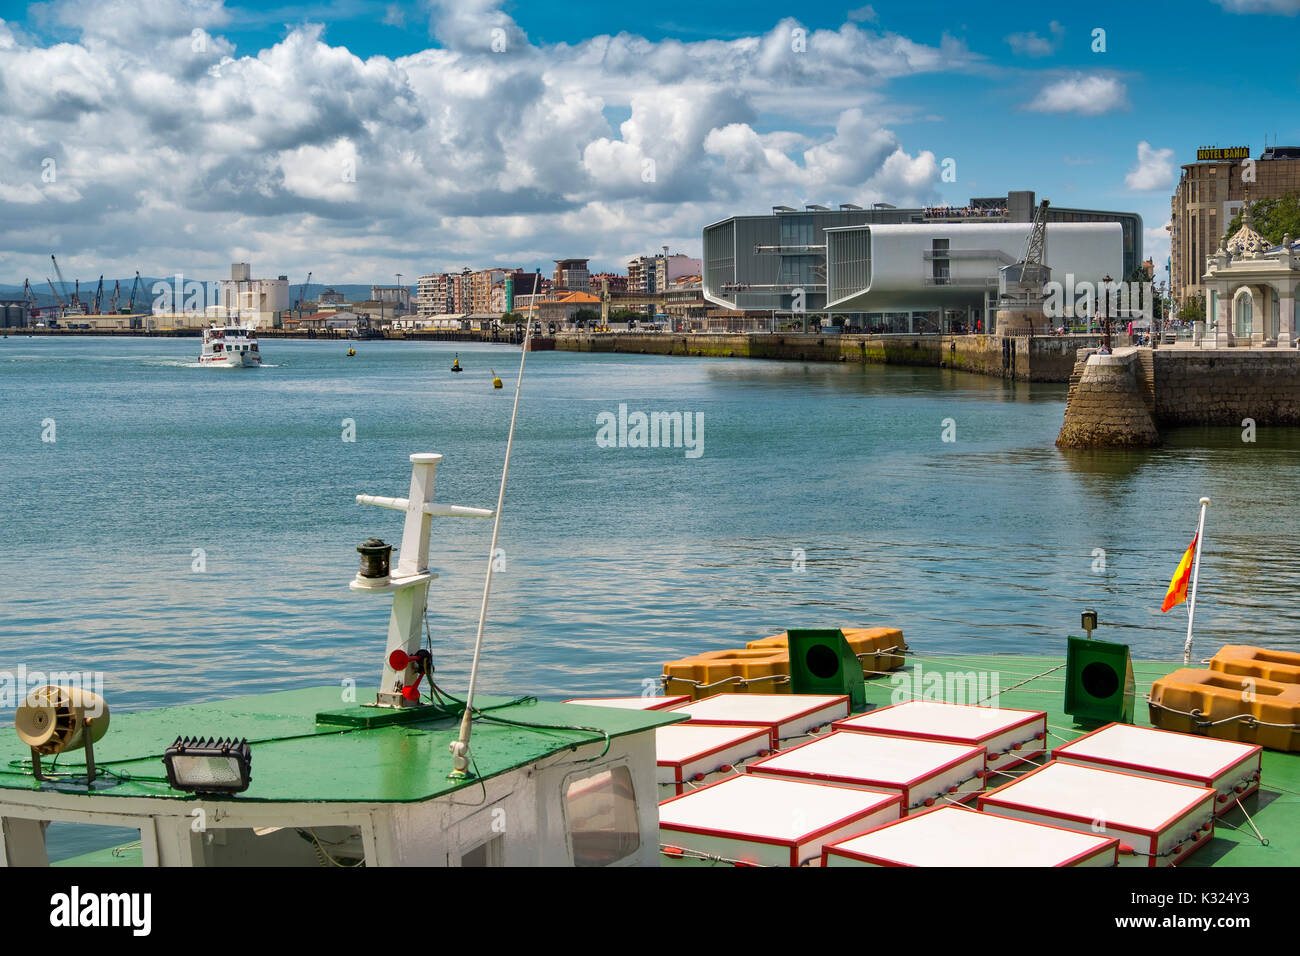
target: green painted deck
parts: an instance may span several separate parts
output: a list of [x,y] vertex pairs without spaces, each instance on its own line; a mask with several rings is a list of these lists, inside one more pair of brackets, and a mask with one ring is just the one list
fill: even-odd
[[[247,738],[252,748],[252,781],[248,790],[229,799],[242,801],[403,802],[426,800],[479,784],[477,778],[450,781],[451,759],[449,745],[458,737],[459,721],[452,717],[358,729],[316,722],[316,714],[341,709],[339,686],[284,692],[111,716],[110,729],[94,750],[98,767],[120,779],[96,781],[95,800],[131,797],[198,798],[168,786],[161,754],[179,736]],[[477,772],[488,779],[584,743],[604,743],[600,732],[519,727],[478,718],[470,741]],[[684,715],[532,701],[512,704],[507,698],[478,697],[475,706],[496,718],[528,724],[597,728],[613,739],[684,719]],[[13,733],[0,736],[0,790],[72,789],[68,784],[40,783],[31,774],[29,752]],[[47,772],[84,772],[84,752],[76,752],[56,762],[47,757],[43,763]],[[357,691],[358,700],[373,699],[373,692]]]

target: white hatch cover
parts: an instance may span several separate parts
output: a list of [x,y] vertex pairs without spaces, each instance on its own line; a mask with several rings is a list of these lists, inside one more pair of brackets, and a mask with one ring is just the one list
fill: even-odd
[[753,774],[777,774],[856,786],[877,787],[900,791],[904,796],[905,807],[913,807],[944,794],[966,790],[966,796],[984,789],[985,753],[984,748],[907,738],[848,732],[835,732],[810,743],[795,747],[751,764],[748,769]]
[[660,727],[655,731],[658,782],[667,789],[668,794],[685,792],[685,781],[700,780],[715,772],[729,772],[746,761],[769,752],[770,734],[766,727],[710,725],[690,722]]
[[1130,768],[1139,773],[1144,770],[1154,770],[1206,782],[1218,777],[1244,761],[1253,761],[1253,766],[1258,767],[1261,746],[1122,724],[1112,724],[1054,749],[1053,756],[1072,756],[1111,764],[1120,769]]
[[900,800],[897,794],[742,774],[665,801],[659,806],[660,838],[664,845],[732,861],[777,865],[797,865],[820,856],[822,844],[851,837],[900,816]]
[[1103,820],[1149,832],[1157,832],[1176,816],[1192,808],[1206,796],[1206,789],[1106,770],[1079,767],[1064,763],[1054,762],[985,796],[981,802],[985,805],[1001,804],[1042,809],[1057,815],[1074,817],[1081,821]]
[[660,727],[656,729],[656,756],[660,764],[681,764],[709,753],[739,745],[752,745],[751,755],[767,748],[768,738],[763,728],[739,727],[690,723]]
[[722,724],[761,726],[771,728],[773,750],[780,746],[780,741],[805,734],[810,730],[847,716],[849,712],[849,698],[845,695],[735,694],[720,694],[671,708],[673,712],[688,713],[692,721]]
[[966,808],[947,806],[915,814],[862,835],[825,848],[823,860],[826,865],[880,865],[986,867],[1017,867],[1110,866],[1116,862],[1117,839],[978,812]]
[[1039,728],[1045,728],[1046,714],[1042,712],[913,700],[861,714],[836,723],[839,729],[871,730],[958,742],[981,743],[1018,727],[1030,730],[1022,739],[1032,739]]
[[978,808],[1005,815],[1063,826],[1085,832],[1102,832],[1120,839],[1120,865],[1160,866],[1176,864],[1213,836],[1215,793],[1212,789],[1154,779],[1114,770],[1086,767],[1055,761],[980,798]]

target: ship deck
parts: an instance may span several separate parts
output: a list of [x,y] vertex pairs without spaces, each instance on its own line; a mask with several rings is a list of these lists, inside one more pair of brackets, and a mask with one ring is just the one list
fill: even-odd
[[[247,739],[253,751],[250,787],[231,799],[240,801],[373,803],[423,801],[479,785],[479,777],[449,779],[451,760],[449,745],[458,738],[459,717],[453,714],[422,720],[382,722],[392,711],[340,704],[340,687],[329,686],[113,715],[108,731],[95,747],[96,765],[104,775],[95,784],[94,798],[145,797],[196,800],[194,794],[170,788],[166,776],[162,755],[178,736]],[[612,739],[684,719],[683,715],[649,711],[601,709],[534,700],[479,696],[474,705],[488,716],[475,721],[471,743],[475,768],[484,780],[541,760],[577,745]],[[85,785],[36,780],[30,770],[30,752],[14,734],[0,737],[0,790],[85,792]],[[84,773],[84,751],[62,760],[44,759],[45,773]],[[359,699],[373,699],[373,692],[357,691]],[[318,720],[327,713],[332,723]]]
[[[162,782],[161,752],[179,733],[248,737],[254,744],[253,785],[238,800],[419,800],[446,793],[466,784],[446,780],[448,745],[457,733],[454,719],[361,730],[316,725],[315,713],[338,703],[338,688],[319,688],[113,717],[114,725],[98,749],[99,757],[116,773],[133,776],[108,792],[186,798]],[[902,671],[866,681],[869,708],[916,697],[931,698],[929,687],[984,674],[1000,706],[1046,711],[1050,747],[1058,746],[1087,732],[1063,712],[1064,658],[1017,656],[914,656]],[[1261,789],[1219,818],[1213,839],[1186,860],[1181,866],[1271,867],[1300,865],[1300,754],[1264,750]],[[500,772],[592,738],[582,733],[528,730],[478,722],[474,733],[475,753],[484,772]],[[543,702],[511,705],[499,698],[486,704],[508,704],[498,714],[524,722],[600,726],[614,736],[678,720],[669,712],[603,709]],[[1177,661],[1133,663],[1137,695],[1135,724],[1150,726],[1144,695],[1154,680],[1181,666]],[[13,761],[26,758],[11,737],[0,749],[0,788],[33,788],[36,781],[13,770]],[[104,850],[63,861],[63,865],[119,865],[133,863],[131,851]],[[995,778],[989,786],[1001,785],[1029,767]],[[138,756],[121,759],[122,750]]]

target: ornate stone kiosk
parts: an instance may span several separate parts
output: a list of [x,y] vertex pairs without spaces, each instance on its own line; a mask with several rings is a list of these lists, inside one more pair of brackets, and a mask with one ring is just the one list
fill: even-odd
[[1209,327],[1202,341],[1202,348],[1249,347],[1293,347],[1296,342],[1295,296],[1300,283],[1300,255],[1291,236],[1285,236],[1281,246],[1274,247],[1254,229],[1250,205],[1248,201],[1244,208],[1241,228],[1209,258],[1202,281],[1207,290],[1207,318]]

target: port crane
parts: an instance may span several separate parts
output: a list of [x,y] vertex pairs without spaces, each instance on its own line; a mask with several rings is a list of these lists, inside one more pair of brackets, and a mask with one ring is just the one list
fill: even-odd
[[118,314],[119,310],[120,288],[120,282],[115,280],[111,299],[110,310],[110,314]]
[[[79,295],[79,281],[72,297],[66,302],[55,292],[56,299],[59,303],[61,309],[81,311]],[[51,254],[54,271],[65,296],[67,295],[67,283],[58,264],[55,255]],[[53,283],[50,288],[54,291]]]
[[1037,290],[1041,296],[1042,285],[1047,281],[1049,271],[1044,268],[1046,238],[1045,234],[1049,201],[1044,198],[1038,208],[1027,241],[1026,249],[1021,261],[1025,267],[1021,273],[1022,282],[1036,282]]
[[47,276],[47,283],[49,286],[59,310],[62,311],[66,309],[66,305],[56,289],[52,281]]
[[313,273],[309,270],[306,280],[300,288],[298,299],[296,305],[296,309],[299,317],[301,319],[302,307]]
[[142,287],[142,282],[139,271],[137,269],[135,276],[130,295],[128,305],[128,312],[135,315],[135,307],[137,291]]
[[998,327],[1004,331],[1025,334],[1034,331],[1032,315],[1043,316],[1044,286],[1050,279],[1051,270],[1045,263],[1047,213],[1050,202],[1044,198],[1037,208],[1028,234],[1024,251],[1018,261],[1004,266],[999,270],[999,295],[995,306],[999,312]]
[[103,297],[103,275],[101,274],[96,291],[94,296],[93,305],[94,314],[98,315],[101,314],[101,309]]
[[34,317],[37,313],[36,298],[29,281],[25,277],[23,289],[23,299],[29,316]]

